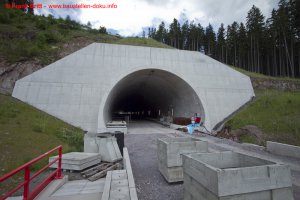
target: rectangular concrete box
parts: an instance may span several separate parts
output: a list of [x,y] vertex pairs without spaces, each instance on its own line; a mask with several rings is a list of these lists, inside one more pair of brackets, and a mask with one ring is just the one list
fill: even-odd
[[275,142],[267,141],[267,146],[266,144],[267,150],[268,152],[279,155],[292,157],[300,159],[300,148],[299,146],[295,146],[286,144],[280,143]]
[[237,153],[233,152],[221,152],[217,153],[203,153],[183,155],[184,185],[184,199],[223,200],[249,200],[253,199],[264,200],[293,200],[291,176],[290,170],[288,166],[282,164],[278,164],[265,160]]
[[[90,153],[76,152],[72,152],[70,153],[62,154],[62,169],[73,170],[82,170],[99,163],[101,162],[101,158],[100,154],[96,153]],[[51,162],[59,156],[54,156],[49,158],[49,163]],[[52,168],[57,168],[58,164],[58,160],[57,162],[50,166]]]
[[182,161],[181,154],[186,154],[198,152],[208,152],[208,144],[206,141],[202,141],[198,139],[191,138],[185,137],[179,137],[175,138],[164,138],[158,139],[157,144],[157,148],[158,164],[159,170],[168,182],[176,182],[183,181],[183,176]]

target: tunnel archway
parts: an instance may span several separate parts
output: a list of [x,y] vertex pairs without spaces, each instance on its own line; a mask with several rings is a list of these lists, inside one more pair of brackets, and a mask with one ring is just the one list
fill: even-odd
[[121,79],[112,89],[107,98],[103,111],[103,116],[105,124],[112,119],[119,113],[132,113],[134,116],[147,117],[169,116],[176,117],[190,117],[197,113],[197,115],[201,117],[203,122],[205,119],[205,113],[201,102],[197,94],[189,84],[181,78],[170,72],[158,69],[146,69],[134,72]]

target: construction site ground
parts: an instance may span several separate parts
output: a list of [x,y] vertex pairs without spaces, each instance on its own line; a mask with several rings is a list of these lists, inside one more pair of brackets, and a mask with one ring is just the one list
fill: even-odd
[[[125,137],[125,146],[128,148],[131,162],[136,185],[139,200],[183,200],[183,183],[168,184],[158,170],[156,146],[157,139],[163,137],[173,137],[186,136],[190,137],[191,135],[165,127],[158,123],[147,121],[138,121],[134,122],[131,122],[129,126],[128,133]],[[193,136],[209,142],[209,151],[234,151],[261,158],[272,161],[284,163],[289,165],[292,173],[293,191],[295,200],[300,199],[300,160],[271,154],[265,151],[262,147],[254,145],[237,143],[227,139],[222,139],[204,134],[194,134]]]

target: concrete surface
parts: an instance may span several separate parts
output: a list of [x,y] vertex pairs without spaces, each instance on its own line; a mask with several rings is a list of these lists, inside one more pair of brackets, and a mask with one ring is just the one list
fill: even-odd
[[99,197],[100,195],[98,194],[102,194],[104,188],[105,178],[104,178],[91,182],[87,180],[82,180],[70,181],[66,183],[52,194],[51,197],[58,197],[62,198],[66,196],[78,196],[88,194],[92,194],[97,193]]
[[80,200],[84,199],[89,200],[101,200],[102,193],[104,187],[105,179],[100,179],[94,182],[91,182],[87,180],[80,180],[67,182],[67,177],[61,180],[55,180],[50,183],[35,199],[36,200]]
[[[101,162],[101,158],[100,154],[96,153],[92,153],[76,152],[69,152],[71,153],[62,154],[62,169],[71,170],[82,170],[92,166]],[[53,156],[49,158],[49,163],[55,160],[59,156]],[[57,168],[58,166],[58,161],[49,167],[52,168]]]
[[[253,197],[256,199],[275,200],[280,199],[293,200],[291,173],[288,165],[278,164],[265,160],[229,151],[227,152],[205,153],[183,154],[183,168],[185,175],[189,181],[184,183],[184,190],[196,199],[203,198],[208,200],[229,198],[234,199],[243,199]],[[194,187],[199,192],[195,192],[190,189]]]
[[122,159],[122,156],[115,137],[110,135],[111,134],[104,135],[106,134],[100,134],[88,132],[84,137],[84,152],[89,153],[98,153],[101,155],[101,159],[104,161],[109,162],[114,162]]
[[[101,132],[106,131],[106,123],[112,119],[112,114],[120,110],[138,111],[148,113],[148,108],[152,107],[152,114],[170,115],[181,117],[191,117],[195,112],[199,114],[208,130],[212,130],[218,123],[231,114],[251,99],[255,95],[249,77],[199,52],[157,48],[110,44],[94,43],[55,62],[17,81],[14,88],[12,96],[28,103],[33,106],[84,130],[94,132]],[[123,102],[132,102],[127,104]]]
[[181,155],[186,154],[198,152],[208,152],[208,144],[206,141],[202,141],[198,139],[182,137],[173,138],[167,137],[169,138],[159,138],[157,141],[157,146],[158,166],[159,170],[165,178],[169,183],[183,181],[183,177],[182,160]]
[[101,200],[138,200],[137,196],[134,179],[129,156],[127,148],[124,148],[123,151],[124,152],[123,165],[124,169],[122,170],[116,170],[110,171],[108,172],[105,180],[105,184],[103,194]]
[[270,152],[271,153],[279,155],[293,157],[295,158],[300,159],[300,148],[299,146],[295,146],[286,144],[280,143],[275,142],[267,141],[266,148],[266,150]]

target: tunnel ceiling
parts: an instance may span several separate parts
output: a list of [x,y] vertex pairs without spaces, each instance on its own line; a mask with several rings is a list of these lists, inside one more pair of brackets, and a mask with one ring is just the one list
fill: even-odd
[[152,114],[158,115],[160,109],[160,114],[165,116],[173,114],[174,117],[189,117],[196,113],[204,114],[200,100],[194,91],[184,80],[173,74],[162,70],[152,69],[148,69],[135,72],[125,77],[117,83],[111,92],[106,103],[104,111],[104,118],[108,121],[112,119],[112,114],[120,111],[129,112],[147,112],[150,110]]

